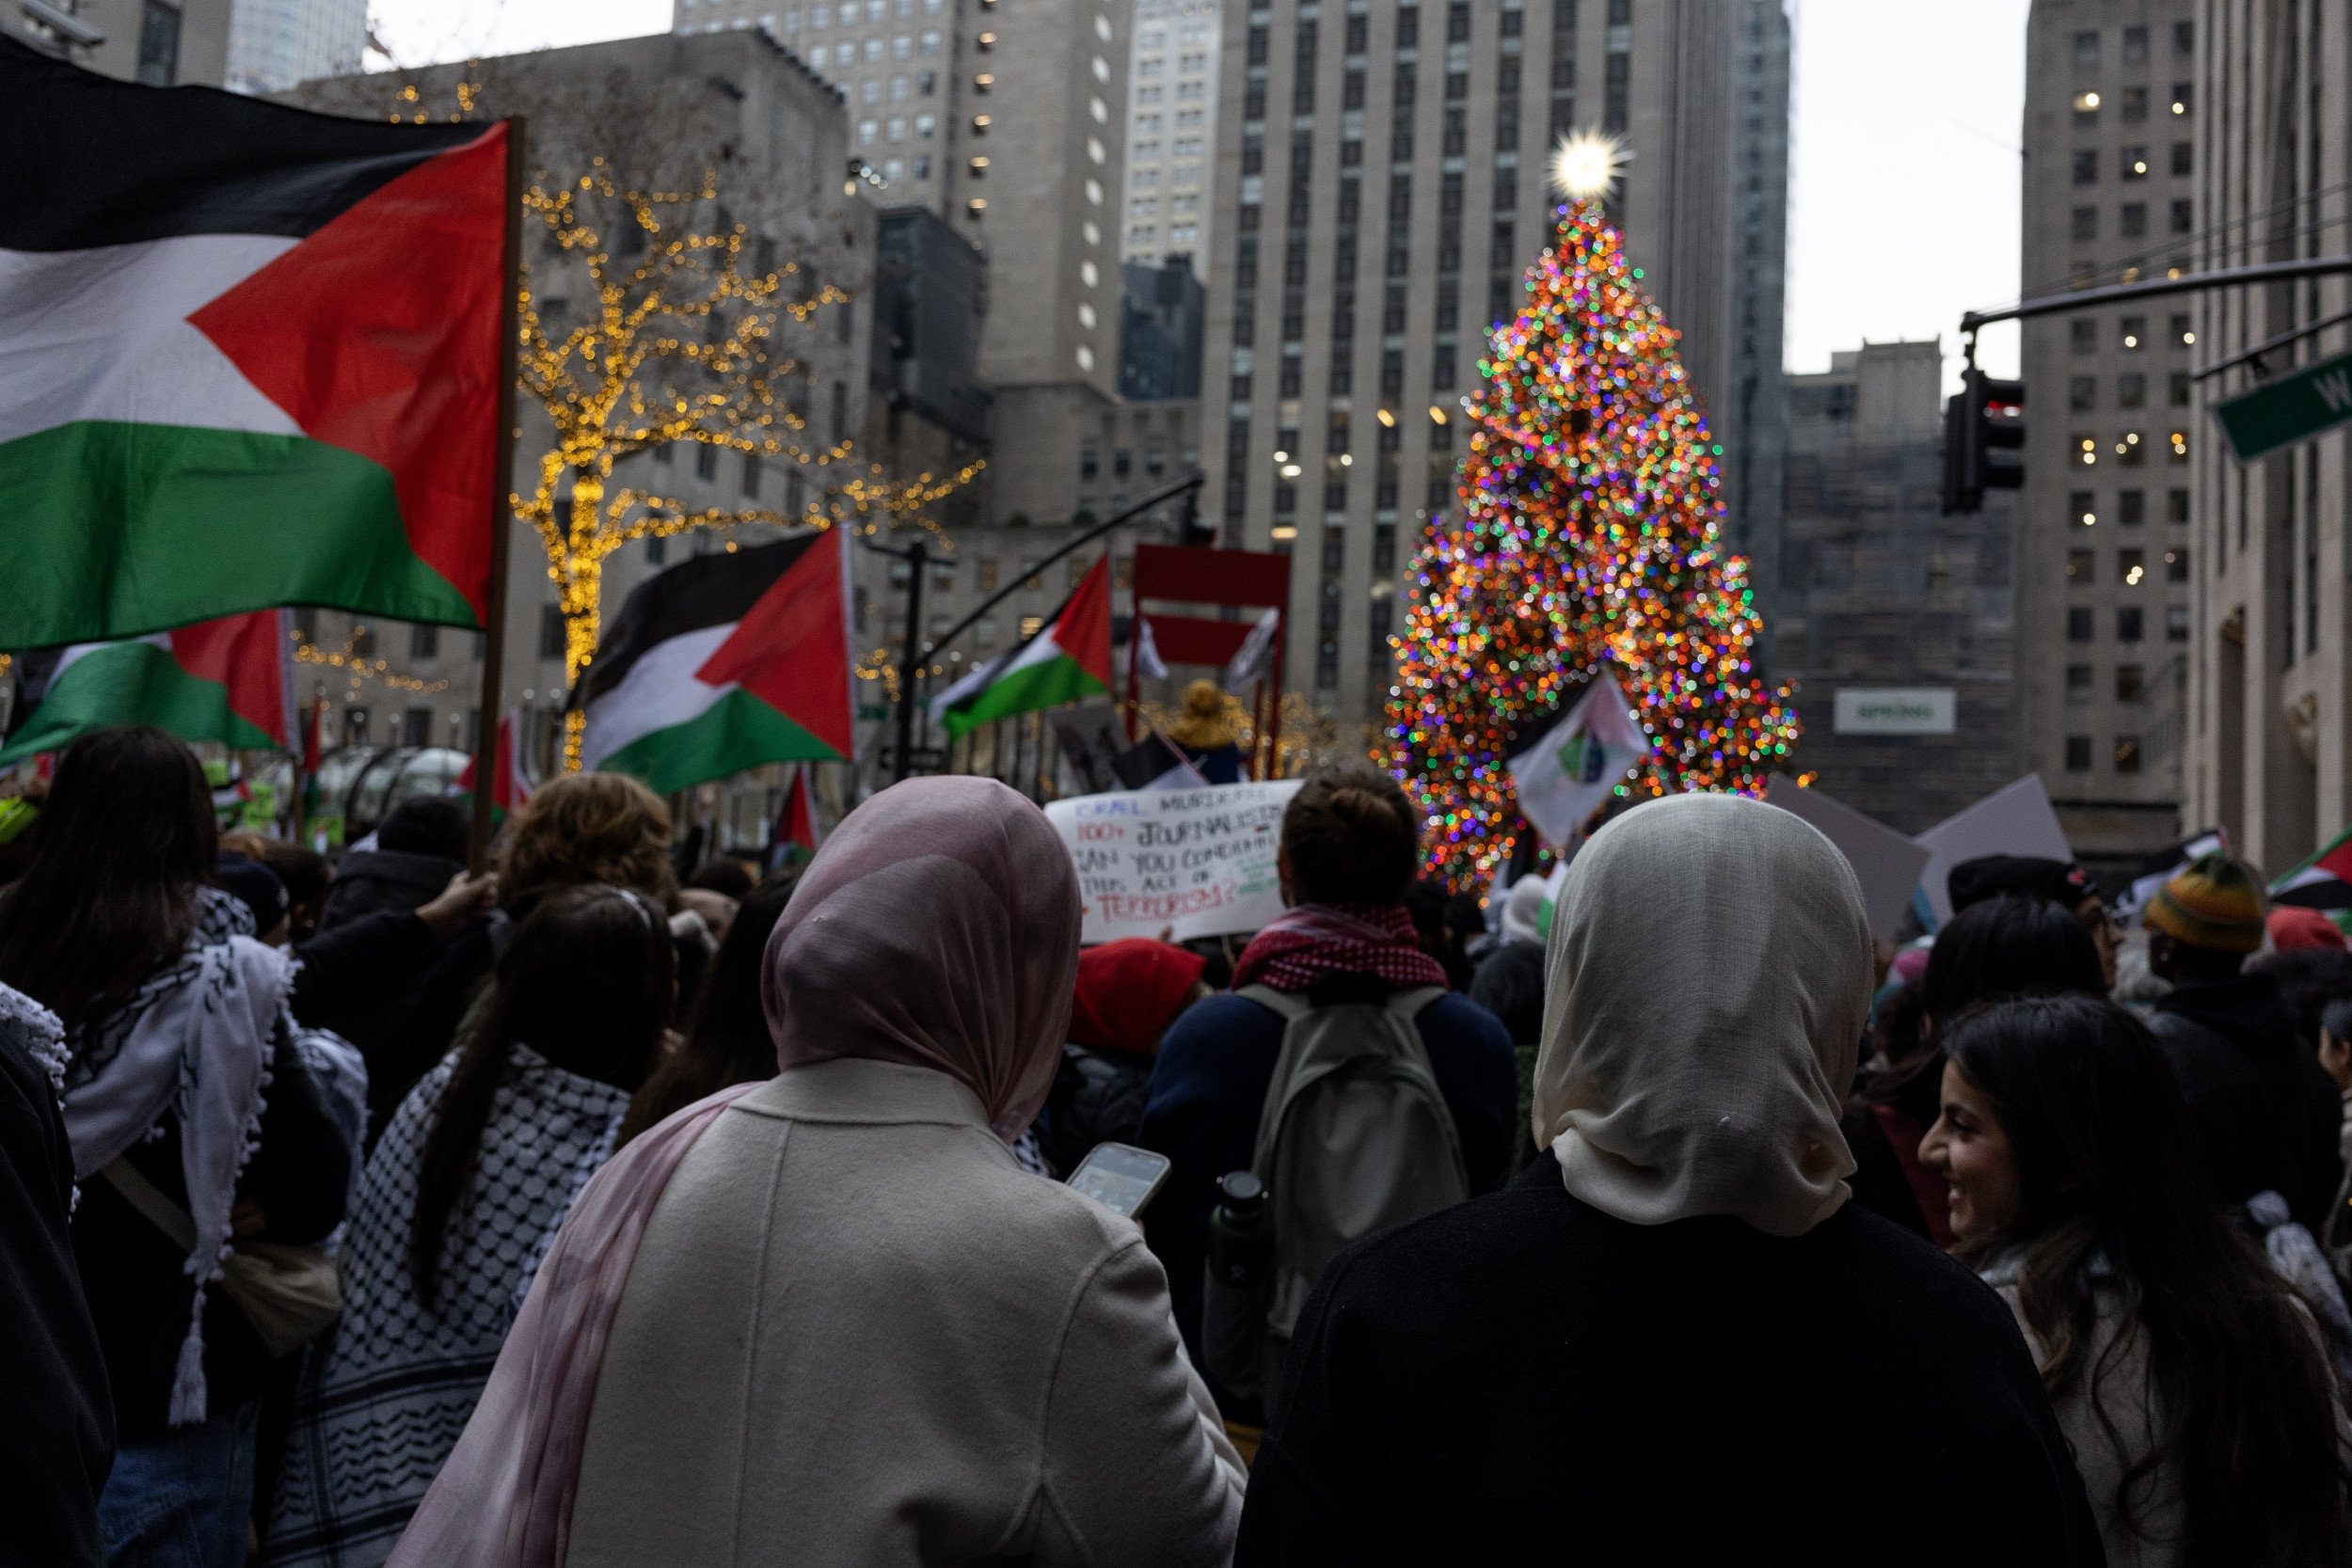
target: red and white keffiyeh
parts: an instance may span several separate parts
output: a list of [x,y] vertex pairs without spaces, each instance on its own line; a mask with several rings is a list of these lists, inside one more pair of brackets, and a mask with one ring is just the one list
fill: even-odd
[[1300,905],[1291,908],[1263,929],[1248,942],[1235,967],[1233,990],[1258,983],[1284,992],[1306,990],[1320,979],[1341,975],[1373,975],[1397,988],[1449,985],[1443,965],[1419,948],[1410,916],[1401,905]]

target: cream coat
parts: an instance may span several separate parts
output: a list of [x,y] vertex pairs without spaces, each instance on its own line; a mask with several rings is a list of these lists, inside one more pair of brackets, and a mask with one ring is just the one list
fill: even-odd
[[572,1517],[569,1568],[962,1564],[1007,1560],[1125,1568],[1227,1563],[1238,1521],[1244,1476],[1210,1398],[1181,1350],[1161,1270],[1132,1224],[1015,1165],[974,1093],[939,1071],[895,1063],[847,1058],[792,1069],[738,1101],[703,1135],[672,1177],[635,1257],[602,1363]]

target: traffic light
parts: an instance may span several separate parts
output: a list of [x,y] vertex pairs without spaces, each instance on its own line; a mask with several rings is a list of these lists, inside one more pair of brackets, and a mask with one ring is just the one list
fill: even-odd
[[1963,391],[1947,400],[1945,421],[1943,510],[1946,515],[1979,513],[1987,489],[2019,489],[2024,483],[2025,407],[2026,390],[2023,381],[1995,380],[1972,365],[1964,372]]

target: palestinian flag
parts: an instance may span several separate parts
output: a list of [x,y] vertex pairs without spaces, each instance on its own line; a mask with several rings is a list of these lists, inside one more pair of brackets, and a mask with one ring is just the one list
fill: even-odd
[[2274,881],[2267,892],[2275,904],[2335,911],[2352,909],[2352,829],[2347,829],[2315,856]]
[[[516,709],[501,717],[495,737],[493,763],[492,811],[494,818],[515,811],[529,800],[534,787],[521,767],[517,738],[520,727],[520,709]],[[470,757],[455,782],[450,787],[451,795],[470,798],[476,786],[476,759]]]
[[572,697],[585,713],[582,767],[634,774],[663,795],[777,760],[848,760],[853,752],[848,551],[836,529],[761,546],[693,558],[645,580],[628,595]]
[[486,615],[493,505],[507,482],[495,469],[506,266],[508,126],[406,125],[333,119],[204,87],[158,89],[100,77],[0,38],[0,648],[27,648],[131,636],[260,608],[301,603],[471,628]]
[[19,702],[31,704],[0,751],[0,768],[40,752],[60,751],[85,733],[119,725],[151,725],[189,741],[216,741],[239,749],[295,750],[293,687],[293,639],[290,612],[267,610],[198,624],[137,639],[71,645],[53,656],[28,656],[28,675]]
[[771,871],[785,863],[795,850],[804,858],[813,855],[820,844],[810,785],[808,764],[799,764],[792,767],[770,847],[768,861]]
[[951,740],[980,725],[1009,716],[1056,706],[1111,690],[1111,602],[1108,553],[1082,579],[1064,605],[1027,641],[956,683],[933,701],[930,713]]

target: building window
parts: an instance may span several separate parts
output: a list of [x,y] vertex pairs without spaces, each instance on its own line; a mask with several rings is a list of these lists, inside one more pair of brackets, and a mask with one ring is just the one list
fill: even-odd
[[2167,641],[2172,642],[2186,642],[2189,637],[2189,606],[2183,604],[2167,606],[2166,612]]
[[2126,203],[2120,211],[2120,230],[2122,237],[2129,239],[2145,237],[2148,230],[2148,209],[2145,203]]
[[2146,376],[2139,372],[2129,372],[2117,377],[2117,405],[2122,408],[2140,408],[2146,404]]
[[2172,341],[2181,346],[2194,345],[2195,337],[2191,316],[2184,311],[2171,314],[2169,321],[2169,337]]
[[421,748],[430,745],[432,740],[432,712],[428,707],[413,707],[403,711],[401,745],[411,748]]
[[2170,103],[2170,113],[2176,117],[2185,117],[2191,112],[2193,102],[2193,85],[2188,82],[2177,82],[2173,86]]
[[183,16],[178,5],[162,0],[145,0],[142,12],[135,75],[138,82],[153,87],[169,87],[176,84]]
[[2076,355],[2089,355],[2097,352],[2098,325],[2094,319],[2076,318],[2070,324],[2071,348]]
[[2069,387],[2069,408],[2075,410],[2090,410],[2097,406],[2097,378],[2089,374],[2071,377]]
[[2116,635],[2118,642],[2137,643],[2143,640],[2144,625],[2144,611],[2139,606],[2121,607],[2116,610]]
[[552,605],[543,605],[540,621],[539,656],[542,659],[560,660],[565,657],[566,647],[565,624],[561,609]]
[[2100,64],[2100,34],[2096,31],[2078,31],[2074,35],[2072,55],[2074,67],[2079,71],[2096,71]]
[[707,481],[716,480],[718,449],[708,444],[698,444],[695,452],[695,470],[698,478]]
[[2132,315],[2123,317],[2120,321],[2121,346],[2127,351],[2138,351],[2144,347],[2147,329],[2146,317]]
[[2070,582],[2088,584],[2093,580],[2095,573],[2095,552],[2090,549],[2072,549],[2067,553],[2066,577]]
[[2144,122],[2148,116],[2149,106],[2149,89],[2144,87],[2128,87],[2123,90],[2122,119],[2127,124]]
[[2072,705],[2088,705],[2095,700],[2095,669],[2090,664],[2071,664],[2066,669],[2066,700]]
[[410,629],[410,641],[409,655],[412,659],[428,660],[437,657],[438,626],[431,625],[415,625]]
[[2119,492],[2118,516],[2120,523],[2126,527],[2137,527],[2145,522],[2145,492],[2133,489]]
[[2091,738],[2085,736],[2070,736],[2065,738],[2065,769],[2070,772],[2089,772],[2091,765]]
[[2077,205],[2072,211],[2070,239],[2076,243],[2095,242],[2098,237],[2099,222],[2099,209],[2094,205]]
[[2119,773],[2136,773],[2140,770],[2141,742],[2137,736],[2119,736],[2115,741],[2114,753],[2115,770]]
[[2189,581],[2189,554],[2186,546],[2178,546],[2165,552],[2166,574],[2168,582],[2184,583]]
[[2146,179],[2151,171],[2148,157],[2148,150],[2145,145],[2128,145],[2121,149],[2119,156],[2119,178],[2128,182]]
[[2168,491],[2168,521],[2174,524],[2186,524],[2190,517],[2190,492],[2183,487]]
[[346,709],[344,716],[344,741],[346,745],[361,746],[369,742],[370,719],[369,710],[364,707],[354,706]]
[[2118,576],[2120,583],[2128,587],[2137,587],[2144,578],[2146,570],[2144,550],[2137,548],[2127,548],[2118,551]]
[[2069,607],[2066,612],[2067,641],[2073,643],[2089,643],[2094,640],[2094,612],[2090,607]]
[[2193,144],[2186,141],[2177,141],[2170,146],[2170,173],[2177,177],[2186,177],[2192,174],[2194,166],[2193,152]]
[[2193,202],[2188,200],[2173,200],[2169,208],[2169,231],[2175,235],[2186,235],[2192,232],[2194,225],[2194,211]]
[[2173,51],[2176,55],[2186,56],[2194,54],[2196,30],[2193,21],[2180,21],[2173,24]]
[[2122,60],[2124,65],[2138,65],[2147,63],[2149,55],[2149,30],[2142,24],[2123,28],[2122,39]]
[[648,565],[660,566],[665,562],[666,557],[667,538],[658,535],[645,539],[645,558]]
[[2095,493],[2090,491],[2074,491],[2069,493],[2068,505],[2068,515],[2071,520],[2085,526],[2096,526]]

